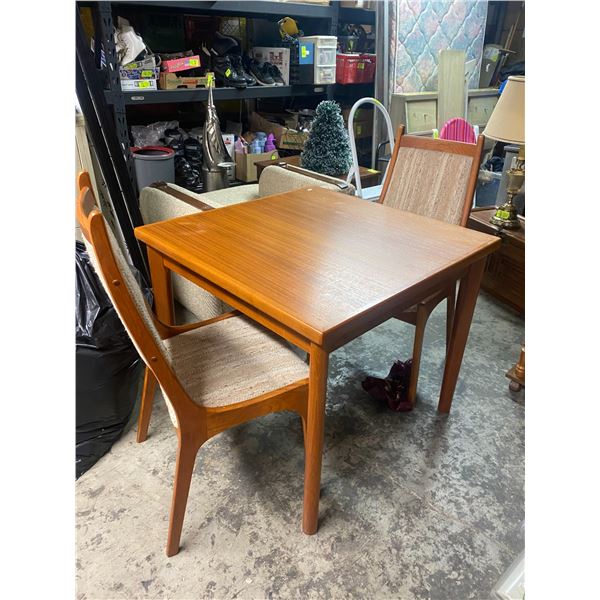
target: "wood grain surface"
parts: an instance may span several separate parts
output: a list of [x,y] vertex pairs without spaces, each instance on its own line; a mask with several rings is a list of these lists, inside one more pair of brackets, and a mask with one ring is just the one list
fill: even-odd
[[136,237],[183,266],[269,315],[315,343],[322,345],[327,334],[335,334],[342,341],[345,328],[355,329],[357,319],[364,318],[367,329],[377,324],[378,308],[387,314],[393,306],[400,308],[428,289],[434,289],[442,282],[496,249],[500,242],[492,236],[320,188],[304,188],[290,192],[136,228]]

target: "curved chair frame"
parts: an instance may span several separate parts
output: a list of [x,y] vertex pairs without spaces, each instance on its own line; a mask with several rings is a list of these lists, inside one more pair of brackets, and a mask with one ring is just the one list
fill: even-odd
[[[179,550],[179,544],[193,469],[198,450],[208,439],[225,430],[254,418],[287,409],[301,415],[304,432],[306,427],[308,388],[308,377],[292,384],[248,400],[225,406],[207,407],[195,403],[189,396],[141,316],[126,286],[112,250],[104,219],[96,204],[87,171],[78,175],[79,198],[77,204],[77,215],[83,236],[94,249],[101,271],[100,276],[122,321],[147,367],[146,371],[138,426],[137,441],[142,442],[146,440],[155,389],[157,380],[171,404],[175,414],[177,423],[178,448],[166,554],[173,557]],[[239,311],[233,311],[202,322],[180,326],[170,326],[161,322],[150,312],[161,339],[167,339],[225,319],[234,318],[239,315]]]
[[[390,184],[401,148],[412,148],[440,152],[459,154],[473,157],[461,211],[460,226],[466,226],[471,208],[477,180],[484,140],[483,136],[479,136],[476,144],[469,144],[460,142],[415,136],[404,135],[404,126],[400,125],[397,131],[395,147],[387,171],[381,196],[377,201],[384,205],[390,191]],[[399,312],[395,317],[416,327],[413,345],[413,359],[408,394],[408,400],[414,405],[416,401],[416,395],[424,334],[428,318],[431,313],[440,302],[446,299],[447,307],[446,332],[446,349],[447,351],[453,325],[456,296],[456,290],[454,285],[449,288],[442,289],[422,300],[407,310]]]

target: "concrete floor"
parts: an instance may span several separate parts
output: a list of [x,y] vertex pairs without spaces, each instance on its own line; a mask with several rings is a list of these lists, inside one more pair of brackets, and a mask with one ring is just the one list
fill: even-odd
[[300,419],[291,413],[281,413],[250,422],[210,440],[199,452],[184,524],[181,553],[169,559],[164,553],[177,441],[164,404],[158,397],[147,443],[136,445],[133,425],[111,451],[77,481],[77,586],[79,599],[187,598],[383,598],[447,600],[486,599],[498,579],[524,546],[524,393],[510,394],[504,372],[516,361],[524,334],[523,321],[483,294],[479,299],[450,417],[436,414],[444,355],[444,307],[439,307],[431,317],[426,334],[417,408],[411,413],[393,413],[372,401],[359,385],[366,373],[384,376],[394,359],[407,359],[411,355],[412,327],[390,320],[331,355],[319,528],[317,536],[302,535],[303,446]]

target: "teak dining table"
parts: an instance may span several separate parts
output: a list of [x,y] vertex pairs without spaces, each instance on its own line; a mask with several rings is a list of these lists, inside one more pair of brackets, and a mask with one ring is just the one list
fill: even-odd
[[438,407],[441,413],[449,413],[487,255],[496,250],[501,242],[496,237],[318,187],[310,187],[135,228],[135,236],[146,245],[158,318],[171,325],[174,321],[171,271],[185,277],[307,352],[310,356],[308,411],[305,435],[305,465],[303,531],[311,535],[317,531],[329,353],[452,282],[460,281],[454,323],[448,347]]

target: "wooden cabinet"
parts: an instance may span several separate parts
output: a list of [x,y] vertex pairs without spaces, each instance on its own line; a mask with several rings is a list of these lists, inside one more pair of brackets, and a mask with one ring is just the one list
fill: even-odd
[[495,208],[474,208],[471,213],[468,223],[469,228],[501,237],[502,243],[500,249],[488,257],[481,287],[492,295],[510,306],[523,316],[525,312],[525,220],[522,220],[522,228],[517,230],[500,230],[489,222],[489,218],[493,215]]
[[[437,91],[431,92],[419,92],[403,94],[393,94],[391,103],[390,114],[395,131],[400,124],[406,125],[405,133],[412,134],[430,135],[432,130],[437,127]],[[469,89],[467,108],[468,120],[471,124],[480,126],[480,134],[488,121],[497,102],[498,96],[498,88]]]

